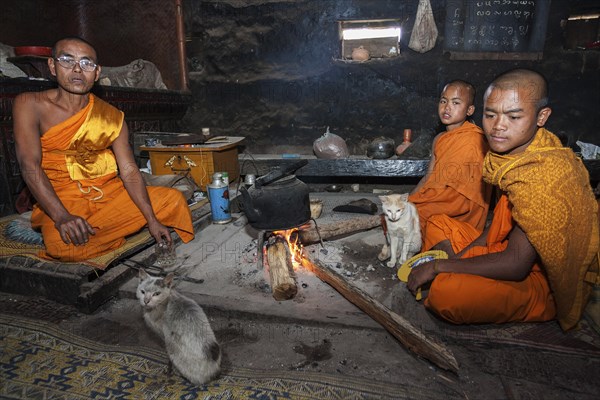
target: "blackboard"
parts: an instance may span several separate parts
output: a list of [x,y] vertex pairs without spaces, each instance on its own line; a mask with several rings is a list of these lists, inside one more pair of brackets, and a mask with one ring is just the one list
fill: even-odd
[[505,54],[509,58],[515,54],[533,54],[533,58],[540,58],[544,47],[546,28],[550,5],[550,0],[447,0],[446,11],[444,50],[468,58],[469,53],[483,54],[488,53]]

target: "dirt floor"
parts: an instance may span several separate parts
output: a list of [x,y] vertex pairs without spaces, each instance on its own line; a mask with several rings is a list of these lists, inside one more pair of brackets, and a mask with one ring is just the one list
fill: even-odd
[[[563,334],[556,322],[500,326],[455,327],[436,319],[413,299],[391,270],[375,259],[384,238],[380,228],[325,243],[326,252],[318,245],[308,246],[306,255],[336,272],[406,319],[429,338],[438,342],[451,352],[458,362],[458,373],[447,372],[409,351],[382,326],[309,271],[298,269],[296,275],[299,290],[294,300],[276,301],[272,296],[267,272],[256,264],[256,232],[248,227],[243,217],[238,215],[230,224],[206,226],[193,241],[177,248],[177,289],[194,299],[205,308],[224,353],[224,369],[238,366],[262,370],[298,370],[367,378],[398,385],[398,399],[597,399],[600,392],[600,336],[586,321],[579,331]],[[118,296],[90,315],[80,313],[74,307],[58,304],[39,298],[0,293],[0,312],[51,322],[68,331],[106,344],[162,348],[160,340],[145,327],[140,306],[135,297],[136,277],[122,286]],[[151,263],[152,248],[133,257],[132,267]],[[329,210],[335,201],[325,198]],[[345,197],[336,201],[345,202],[351,198]]]

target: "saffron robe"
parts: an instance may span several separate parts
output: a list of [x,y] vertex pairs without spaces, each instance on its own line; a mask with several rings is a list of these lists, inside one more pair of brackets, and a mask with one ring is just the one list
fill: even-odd
[[[42,167],[60,200],[70,213],[85,218],[96,231],[85,245],[79,246],[64,243],[52,220],[39,205],[34,206],[31,225],[42,232],[45,249],[39,256],[62,261],[79,261],[103,255],[125,244],[125,237],[138,231],[146,225],[147,221],[131,199],[117,173],[117,163],[110,146],[120,133],[124,118],[122,112],[100,99],[90,94],[88,105],[78,113],[51,128],[41,136],[42,156]],[[182,194],[175,189],[159,187],[147,187],[153,210],[161,223],[174,229],[184,242],[192,241],[194,234],[190,211]]]
[[[408,200],[415,204],[419,214],[422,236],[425,243],[427,235],[426,224],[431,215],[444,214],[463,222],[470,224],[481,232],[484,228],[488,212],[491,187],[482,180],[483,160],[488,148],[482,129],[472,123],[465,121],[462,126],[448,132],[442,133],[435,141],[433,149],[433,166],[418,190],[410,195]],[[430,248],[423,248],[424,252]]]
[[[556,304],[556,317],[564,331],[577,325],[594,284],[598,282],[598,251],[599,247],[598,206],[589,183],[589,175],[583,164],[569,148],[563,147],[558,138],[544,128],[539,128],[532,142],[523,153],[512,155],[501,155],[489,152],[484,161],[484,178],[487,182],[497,186],[506,194],[506,200],[512,207],[511,216],[524,232],[536,251]],[[524,310],[514,311],[517,304],[515,296],[522,295],[521,291],[527,291],[532,300],[541,304],[544,290],[534,286],[518,287],[522,283],[528,282],[537,271],[535,266],[528,278],[521,282],[511,282],[491,280],[485,289],[478,289],[473,286],[482,286],[485,278],[463,274],[440,274],[434,280],[431,287],[429,305],[434,310],[443,305],[434,295],[437,290],[447,291],[446,281],[450,275],[461,282],[460,291],[454,293],[454,300],[448,296],[441,301],[448,303],[442,307],[457,311],[468,306],[469,302],[487,303],[489,314],[482,306],[481,315],[466,315],[461,310],[462,318],[459,322],[498,322],[522,320],[543,320],[549,314]],[[456,250],[464,248],[468,242],[469,229],[454,221],[448,219],[444,222],[437,221],[431,232],[430,244],[449,238]],[[500,294],[489,301],[482,301],[484,294],[494,290]],[[494,220],[488,239],[488,246],[493,230],[500,231],[501,223]],[[508,285],[516,289],[503,293],[501,288]],[[502,309],[504,313],[514,315],[509,319],[503,318]],[[475,256],[476,252],[469,252],[468,256]]]
[[[556,313],[554,300],[546,278],[540,266],[535,264],[530,273],[524,280],[519,282],[496,280],[475,275],[454,273],[440,273],[432,282],[425,306],[445,319],[455,324],[474,323],[502,323],[514,321],[546,321],[554,318]],[[504,194],[499,200],[494,210],[494,216],[486,238],[486,246],[474,246],[464,254],[463,258],[499,252],[505,249],[508,244],[507,237],[514,225],[510,203]],[[449,239],[455,252],[459,252],[482,234],[469,224],[454,220],[445,215],[437,215],[430,218],[427,229],[431,232],[430,238]]]

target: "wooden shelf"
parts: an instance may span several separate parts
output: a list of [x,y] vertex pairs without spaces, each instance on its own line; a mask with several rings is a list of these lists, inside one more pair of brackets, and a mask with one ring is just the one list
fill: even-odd
[[399,55],[391,57],[371,58],[369,60],[361,61],[355,61],[351,59],[337,58],[332,58],[333,63],[346,64],[351,64],[358,65],[362,64],[379,63],[392,62],[390,61],[396,60],[400,58],[400,53]]
[[343,177],[420,177],[426,174],[430,159],[371,159],[364,157],[352,157],[345,159],[318,159],[313,156],[304,155],[294,158],[284,158],[271,155],[254,155],[250,157],[246,154],[241,154],[239,158],[242,169],[241,174],[255,174],[262,175],[268,173],[272,168],[291,165],[302,159],[308,160],[308,164],[296,171],[295,176],[314,176],[327,177],[332,176]]
[[[341,177],[421,177],[426,174],[430,159],[399,159],[395,158],[379,160],[356,156],[345,159],[337,159],[331,160],[319,159],[311,155],[301,155],[295,158],[285,158],[278,156],[261,154],[250,156],[246,154],[240,154],[239,159],[242,170],[240,175],[255,174],[262,175],[268,173],[272,168],[290,165],[301,159],[308,159],[308,164],[295,172],[296,176]],[[600,160],[582,160],[588,171],[592,182],[600,181]]]

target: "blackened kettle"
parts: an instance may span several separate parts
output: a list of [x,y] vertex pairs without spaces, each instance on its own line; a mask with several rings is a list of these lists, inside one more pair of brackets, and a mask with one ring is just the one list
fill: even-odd
[[254,228],[260,230],[283,230],[297,227],[309,221],[311,217],[310,208],[309,187],[290,173],[307,164],[307,159],[283,168],[278,168],[263,176],[259,177],[251,187],[247,189],[242,185],[241,189],[243,209],[248,219],[249,224]]

